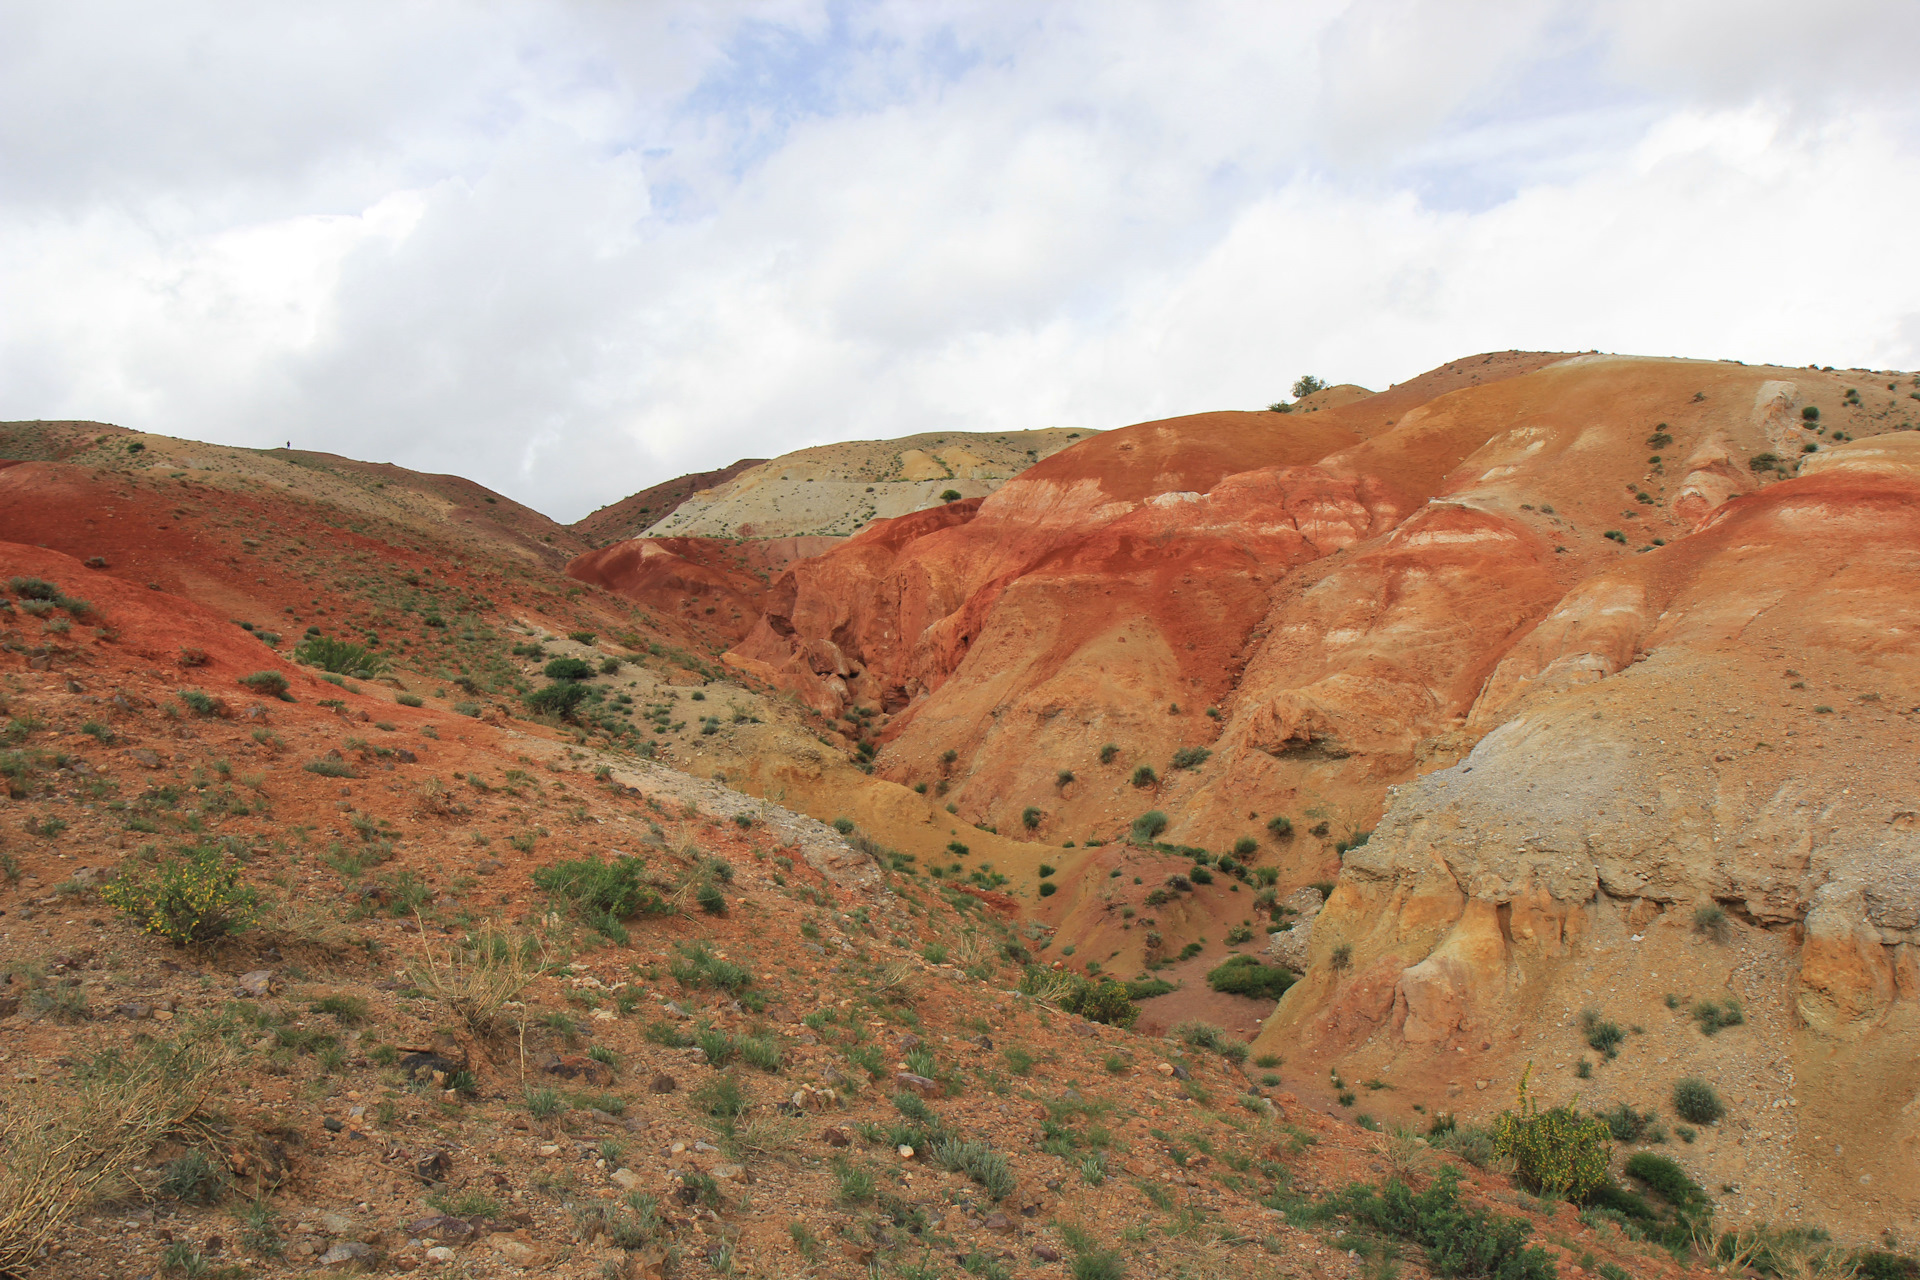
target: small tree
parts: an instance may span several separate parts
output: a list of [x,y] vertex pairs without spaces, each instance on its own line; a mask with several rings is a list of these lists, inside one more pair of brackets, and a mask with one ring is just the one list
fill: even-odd
[[1326,388],[1328,384],[1314,375],[1307,374],[1298,378],[1292,386],[1291,391],[1296,400],[1308,396]]

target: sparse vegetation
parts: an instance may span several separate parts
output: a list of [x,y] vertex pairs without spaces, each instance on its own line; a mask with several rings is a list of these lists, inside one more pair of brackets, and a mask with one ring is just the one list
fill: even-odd
[[1713,1124],[1725,1115],[1725,1107],[1718,1094],[1707,1082],[1696,1077],[1686,1077],[1675,1083],[1672,1094],[1672,1103],[1675,1113],[1683,1119],[1695,1124]]
[[1743,1009],[1736,998],[1728,996],[1719,1001],[1704,999],[1695,1002],[1690,1010],[1703,1035],[1712,1036],[1724,1028],[1741,1025],[1745,1022]]

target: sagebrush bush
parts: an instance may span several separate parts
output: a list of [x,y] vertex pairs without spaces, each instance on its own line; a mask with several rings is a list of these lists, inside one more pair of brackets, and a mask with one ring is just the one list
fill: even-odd
[[1177,749],[1171,761],[1171,767],[1175,769],[1196,769],[1210,757],[1211,751],[1205,747],[1195,746]]
[[1696,1077],[1686,1077],[1677,1082],[1673,1088],[1672,1101],[1674,1110],[1681,1118],[1696,1124],[1708,1124],[1716,1122],[1725,1115],[1725,1107],[1717,1093],[1707,1082]]
[[1135,843],[1148,843],[1158,837],[1168,826],[1169,820],[1166,814],[1157,810],[1153,810],[1141,815],[1133,821],[1130,835]]
[[365,678],[377,676],[388,667],[387,660],[364,645],[319,635],[308,635],[293,651],[293,660],[338,675]]
[[257,893],[240,880],[240,868],[219,847],[201,846],[184,851],[179,857],[166,857],[150,872],[135,865],[124,865],[118,877],[102,889],[102,897],[146,931],[181,946],[207,944],[243,931],[258,918]]
[[1253,955],[1240,954],[1232,957],[1206,974],[1206,981],[1211,988],[1224,993],[1276,1000],[1296,981],[1296,975],[1283,967],[1266,965]]
[[528,708],[536,713],[551,714],[570,719],[587,696],[587,687],[579,682],[570,680],[558,680],[525,695],[524,701]]
[[1389,1180],[1380,1191],[1357,1183],[1341,1195],[1339,1208],[1384,1234],[1413,1241],[1424,1247],[1431,1270],[1441,1276],[1495,1277],[1499,1280],[1553,1280],[1557,1273],[1550,1257],[1542,1248],[1526,1244],[1532,1225],[1524,1219],[1494,1215],[1461,1204],[1458,1187],[1459,1171],[1451,1166],[1442,1169],[1425,1191],[1416,1194],[1398,1178]]
[[1566,1106],[1540,1111],[1529,1091],[1530,1063],[1518,1083],[1518,1109],[1501,1112],[1492,1125],[1496,1152],[1514,1161],[1517,1178],[1537,1194],[1579,1200],[1606,1179],[1611,1145],[1610,1131],[1605,1121],[1591,1116],[1581,1116]]
[[531,877],[536,886],[566,900],[590,922],[605,919],[624,920],[639,915],[668,914],[671,909],[665,898],[644,877],[645,863],[638,858],[622,854],[605,863],[594,857],[558,863],[536,869]]
[[238,683],[251,689],[257,693],[284,701],[293,701],[288,681],[282,673],[272,670],[261,670],[239,678]]
[[1696,909],[1692,917],[1692,928],[1694,933],[1709,937],[1717,943],[1723,943],[1727,941],[1730,934],[1729,918],[1725,910],[1717,904],[1707,904]]

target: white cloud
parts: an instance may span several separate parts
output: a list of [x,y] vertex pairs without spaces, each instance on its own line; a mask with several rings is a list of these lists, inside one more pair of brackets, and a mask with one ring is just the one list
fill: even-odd
[[0,416],[84,416],[237,444],[282,442],[470,475],[565,519],[675,473],[820,441],[932,428],[1090,427],[1273,399],[1299,371],[1381,385],[1469,351],[1520,345],[1883,365],[1920,364],[1919,269],[1896,251],[1920,188],[1911,81],[1894,53],[1920,33],[1912,5],[1851,0],[1812,22],[1799,4],[1330,1],[1297,5],[795,3],[777,5],[232,7],[0,6]]

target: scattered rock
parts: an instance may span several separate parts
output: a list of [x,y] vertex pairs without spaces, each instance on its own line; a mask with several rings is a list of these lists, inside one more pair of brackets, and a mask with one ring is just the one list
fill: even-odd
[[537,1065],[544,1073],[564,1079],[578,1081],[597,1087],[604,1087],[613,1084],[614,1076],[612,1068],[605,1064],[583,1055],[560,1055],[549,1051],[538,1060]]
[[942,1096],[944,1089],[937,1081],[910,1072],[903,1071],[894,1073],[895,1083],[914,1092],[923,1098],[936,1098]]
[[650,1091],[656,1094],[666,1094],[674,1092],[678,1087],[675,1078],[669,1074],[662,1072],[654,1075],[649,1085]]
[[424,1218],[409,1224],[406,1229],[409,1236],[425,1239],[446,1240],[462,1239],[474,1233],[475,1227],[466,1220],[443,1214]]
[[144,768],[152,770],[162,767],[160,757],[153,751],[146,749],[134,749],[127,754],[137,764]]
[[1010,1235],[1017,1233],[1018,1227],[1003,1212],[995,1211],[987,1216],[982,1225],[982,1229],[995,1234]]
[[236,994],[244,998],[261,999],[270,995],[278,988],[273,970],[255,970],[242,975],[238,981]]
[[833,1126],[823,1132],[822,1138],[828,1145],[838,1148],[844,1148],[851,1145],[851,1131],[844,1126]]
[[365,1243],[350,1241],[344,1241],[333,1244],[319,1259],[319,1266],[358,1266],[371,1264],[375,1256],[374,1250]]
[[638,1175],[628,1168],[622,1167],[614,1170],[610,1176],[611,1180],[623,1190],[630,1192],[637,1188],[641,1181]]

